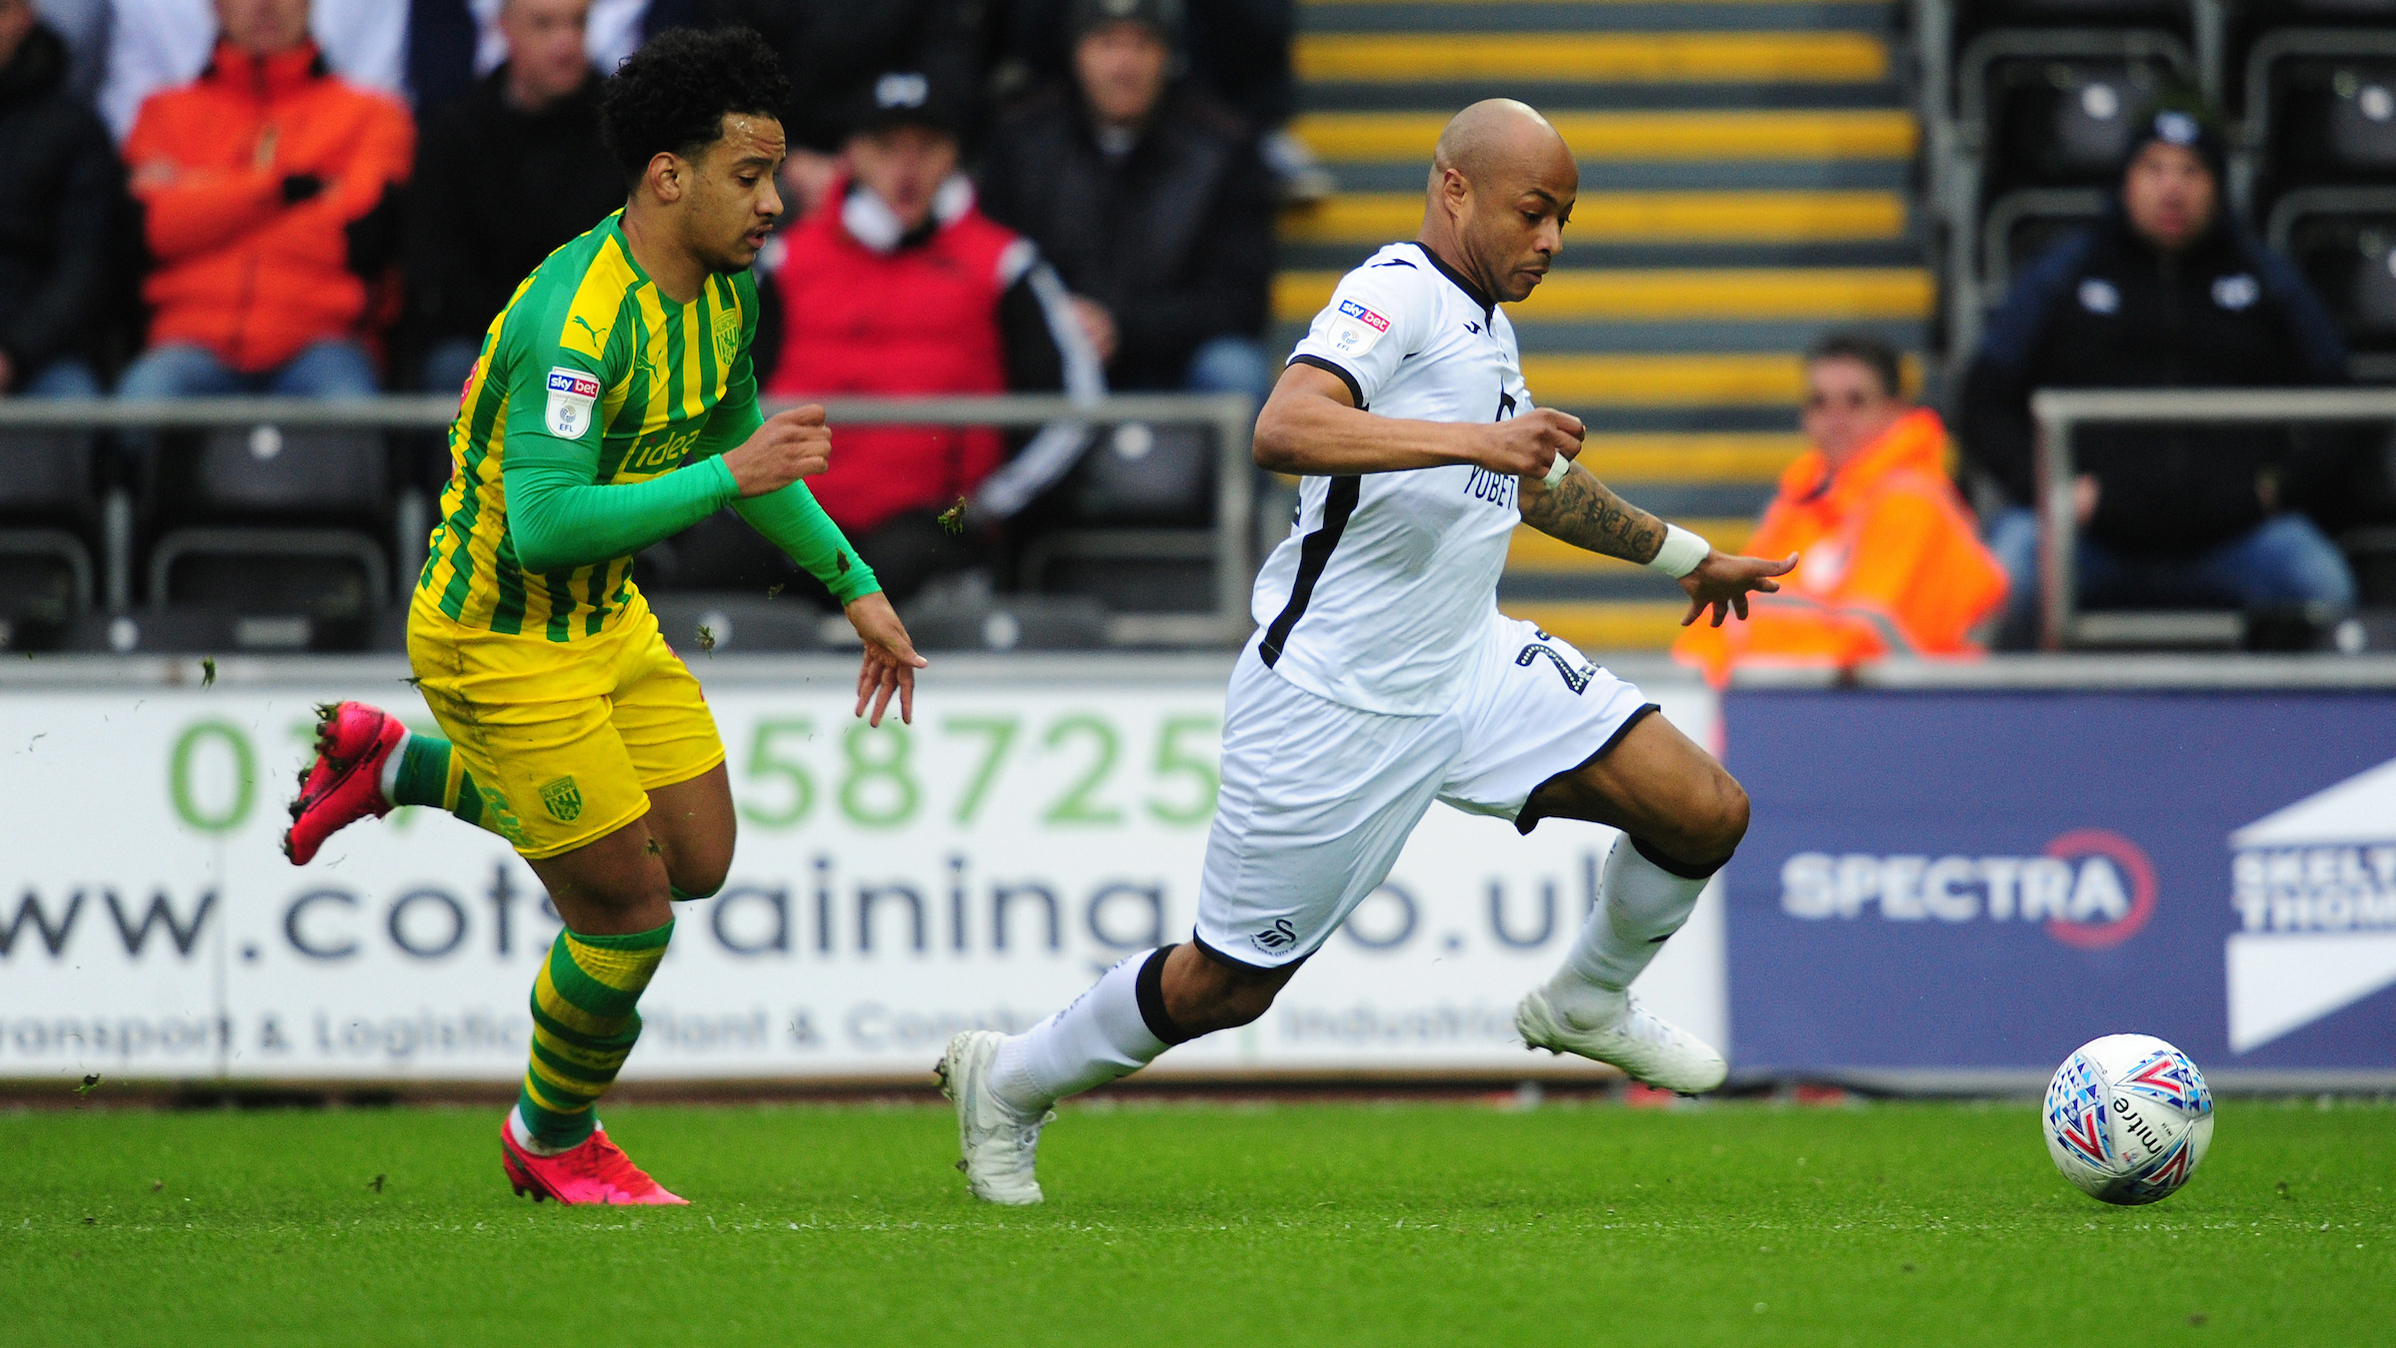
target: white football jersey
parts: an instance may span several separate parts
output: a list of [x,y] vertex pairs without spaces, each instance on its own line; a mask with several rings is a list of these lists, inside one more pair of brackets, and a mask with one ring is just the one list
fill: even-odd
[[[1261,568],[1251,600],[1264,662],[1298,687],[1349,707],[1390,714],[1431,714],[1450,706],[1485,625],[1496,615],[1495,590],[1517,522],[1519,479],[1468,464],[1404,471],[1303,479],[1296,525]],[[1447,422],[1508,420],[1532,407],[1511,322],[1475,286],[1417,243],[1387,245],[1343,278],[1290,359],[1330,371],[1348,384],[1359,408],[1393,418]]]

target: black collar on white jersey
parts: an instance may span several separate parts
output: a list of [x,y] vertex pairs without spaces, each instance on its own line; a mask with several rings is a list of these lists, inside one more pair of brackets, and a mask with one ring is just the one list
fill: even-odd
[[1413,244],[1438,271],[1462,291],[1477,305],[1483,309],[1485,323],[1491,321],[1494,315],[1494,304],[1481,289],[1442,259],[1431,249],[1417,241]]

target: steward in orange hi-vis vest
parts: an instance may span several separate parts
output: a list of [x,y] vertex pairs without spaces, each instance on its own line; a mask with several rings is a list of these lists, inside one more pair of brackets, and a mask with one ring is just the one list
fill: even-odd
[[1977,536],[1974,520],[1946,474],[1946,431],[1934,411],[1916,408],[1902,417],[1833,473],[1820,450],[1808,450],[1789,466],[1746,551],[1763,556],[1800,555],[1778,594],[1752,595],[1748,622],[1686,629],[1672,649],[1677,660],[1700,666],[1717,686],[1727,681],[1731,667],[1744,662],[1844,667],[1890,655],[1969,656],[1982,653],[1968,636],[1976,624],[2000,608],[2008,588],[2005,573]]

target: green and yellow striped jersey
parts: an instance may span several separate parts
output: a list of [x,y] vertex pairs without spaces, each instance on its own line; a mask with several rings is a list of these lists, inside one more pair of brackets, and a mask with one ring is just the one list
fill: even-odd
[[627,484],[656,478],[691,459],[735,447],[761,419],[749,349],[757,324],[756,280],[748,273],[709,276],[699,297],[679,306],[663,295],[634,260],[617,213],[550,255],[521,285],[491,325],[448,436],[453,468],[419,584],[420,596],[465,626],[566,642],[606,631],[633,593],[630,555],[566,570],[532,572],[519,565],[509,528],[502,474],[508,446],[541,436],[597,449],[597,484]]

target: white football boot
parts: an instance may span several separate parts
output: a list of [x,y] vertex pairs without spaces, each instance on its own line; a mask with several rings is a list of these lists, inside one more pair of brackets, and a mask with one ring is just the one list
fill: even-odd
[[1035,1176],[1036,1150],[1042,1126],[1056,1117],[1052,1110],[1027,1119],[1000,1100],[991,1088],[990,1075],[1003,1034],[977,1030],[954,1035],[936,1069],[943,1094],[955,1104],[958,1114],[961,1157],[956,1167],[967,1176],[970,1192],[977,1198],[1003,1205],[1031,1205],[1043,1202],[1043,1194]]
[[1574,1054],[1616,1066],[1634,1079],[1688,1096],[1714,1090],[1726,1080],[1728,1066],[1719,1052],[1696,1036],[1647,1010],[1633,994],[1590,987],[1582,989],[1569,1007],[1557,1007],[1545,986],[1528,992],[1518,1005],[1514,1024],[1527,1047]]

